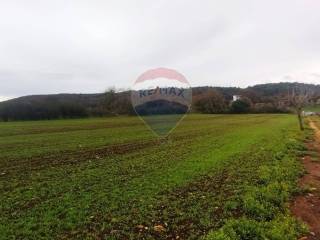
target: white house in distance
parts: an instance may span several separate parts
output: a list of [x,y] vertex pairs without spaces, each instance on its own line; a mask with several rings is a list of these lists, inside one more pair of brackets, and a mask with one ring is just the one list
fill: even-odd
[[232,102],[236,101],[241,99],[241,96],[239,95],[233,95],[233,98]]
[[306,117],[308,116],[312,116],[317,114],[314,112],[308,111],[304,111],[303,110],[302,115]]

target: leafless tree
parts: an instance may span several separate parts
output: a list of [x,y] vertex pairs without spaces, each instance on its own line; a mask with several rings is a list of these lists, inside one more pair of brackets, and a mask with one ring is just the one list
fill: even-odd
[[208,114],[217,113],[223,113],[226,108],[226,104],[223,95],[217,91],[212,89],[209,89],[209,90],[205,92],[194,97],[193,103],[196,110],[202,113],[210,113]]
[[132,105],[130,99],[130,93],[128,90],[124,89],[117,89],[113,87],[111,87],[105,92],[104,103],[103,102],[104,110],[105,114],[117,116],[123,114],[133,114],[134,110],[133,112]]
[[293,109],[297,115],[299,122],[300,129],[303,131],[304,130],[303,117],[303,109],[309,102],[312,96],[312,91],[309,89],[293,88],[290,94],[290,92],[289,91],[288,97],[288,101],[289,107]]

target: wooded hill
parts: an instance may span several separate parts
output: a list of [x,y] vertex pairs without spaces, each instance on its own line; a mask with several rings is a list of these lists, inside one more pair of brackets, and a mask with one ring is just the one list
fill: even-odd
[[[129,114],[134,114],[130,99],[130,91],[122,92],[116,92],[112,90],[105,93],[95,94],[65,94],[25,96],[0,103],[0,120],[4,121],[25,120],[39,120],[50,119],[73,118],[115,115]],[[288,96],[293,89],[302,89],[312,92],[312,98],[309,104],[313,105],[317,103],[320,96],[320,85],[297,83],[274,83],[270,84],[262,84],[246,88],[224,87],[197,87],[193,88],[193,103],[192,112],[211,113],[273,113],[288,112],[289,110],[285,103]],[[232,103],[233,95],[239,95],[241,99]]]

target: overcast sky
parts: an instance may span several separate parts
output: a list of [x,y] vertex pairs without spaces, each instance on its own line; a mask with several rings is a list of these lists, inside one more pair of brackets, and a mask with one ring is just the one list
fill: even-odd
[[67,93],[88,93],[101,92],[111,86],[129,88],[140,74],[151,68],[164,67],[175,69],[185,75],[192,86],[206,85],[217,86],[238,86],[243,87],[260,83],[284,81],[297,81],[315,83],[320,83],[320,1],[316,0],[198,0],[160,0],[156,1],[144,0],[85,0],[0,0],[0,99],[32,94]]

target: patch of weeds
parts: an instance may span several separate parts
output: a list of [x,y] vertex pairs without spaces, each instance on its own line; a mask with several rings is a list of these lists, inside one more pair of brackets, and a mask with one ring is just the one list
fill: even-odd
[[263,232],[261,227],[259,223],[253,220],[245,219],[247,218],[243,218],[241,219],[232,219],[226,222],[226,224],[219,230],[218,231],[209,233],[205,240],[231,240],[250,239],[254,240],[255,239],[259,239],[258,236],[261,236]]
[[282,215],[278,215],[272,221],[266,222],[261,222],[244,217],[239,219],[234,219],[228,220],[224,226],[219,230],[208,234],[205,240],[262,240],[266,239],[275,240],[295,240],[302,234],[307,233],[307,229],[305,225],[301,225],[297,220],[289,216]]
[[282,182],[275,182],[261,187],[254,187],[249,190],[245,195],[243,199],[243,206],[246,214],[254,219],[259,220],[269,220],[273,219],[278,212],[283,212],[285,203],[289,200],[289,188],[287,184]]
[[227,213],[235,211],[240,207],[240,205],[239,201],[235,200],[230,200],[226,202],[224,206],[224,210],[226,214]]
[[317,151],[313,150],[309,150],[304,153],[307,155],[313,157],[318,157],[318,155]]
[[319,163],[320,161],[320,159],[316,158],[312,158],[311,161],[315,163]]
[[301,195],[306,195],[306,194],[314,192],[316,188],[314,186],[308,184],[304,185],[301,189]]
[[[241,217],[237,219],[233,217],[226,221],[223,227],[216,231],[211,232],[203,239],[208,240],[261,240],[265,239],[276,240],[295,240],[304,233],[308,232],[306,226],[301,223],[289,215],[288,206],[288,202],[291,196],[299,191],[297,184],[297,180],[302,173],[302,165],[297,161],[296,156],[300,154],[306,150],[303,144],[299,141],[295,139],[288,139],[285,150],[274,155],[273,159],[266,165],[261,166],[258,171],[258,176],[256,181],[247,187],[240,201],[243,213]],[[240,205],[233,202],[229,202],[225,205],[229,209],[236,208]]]

